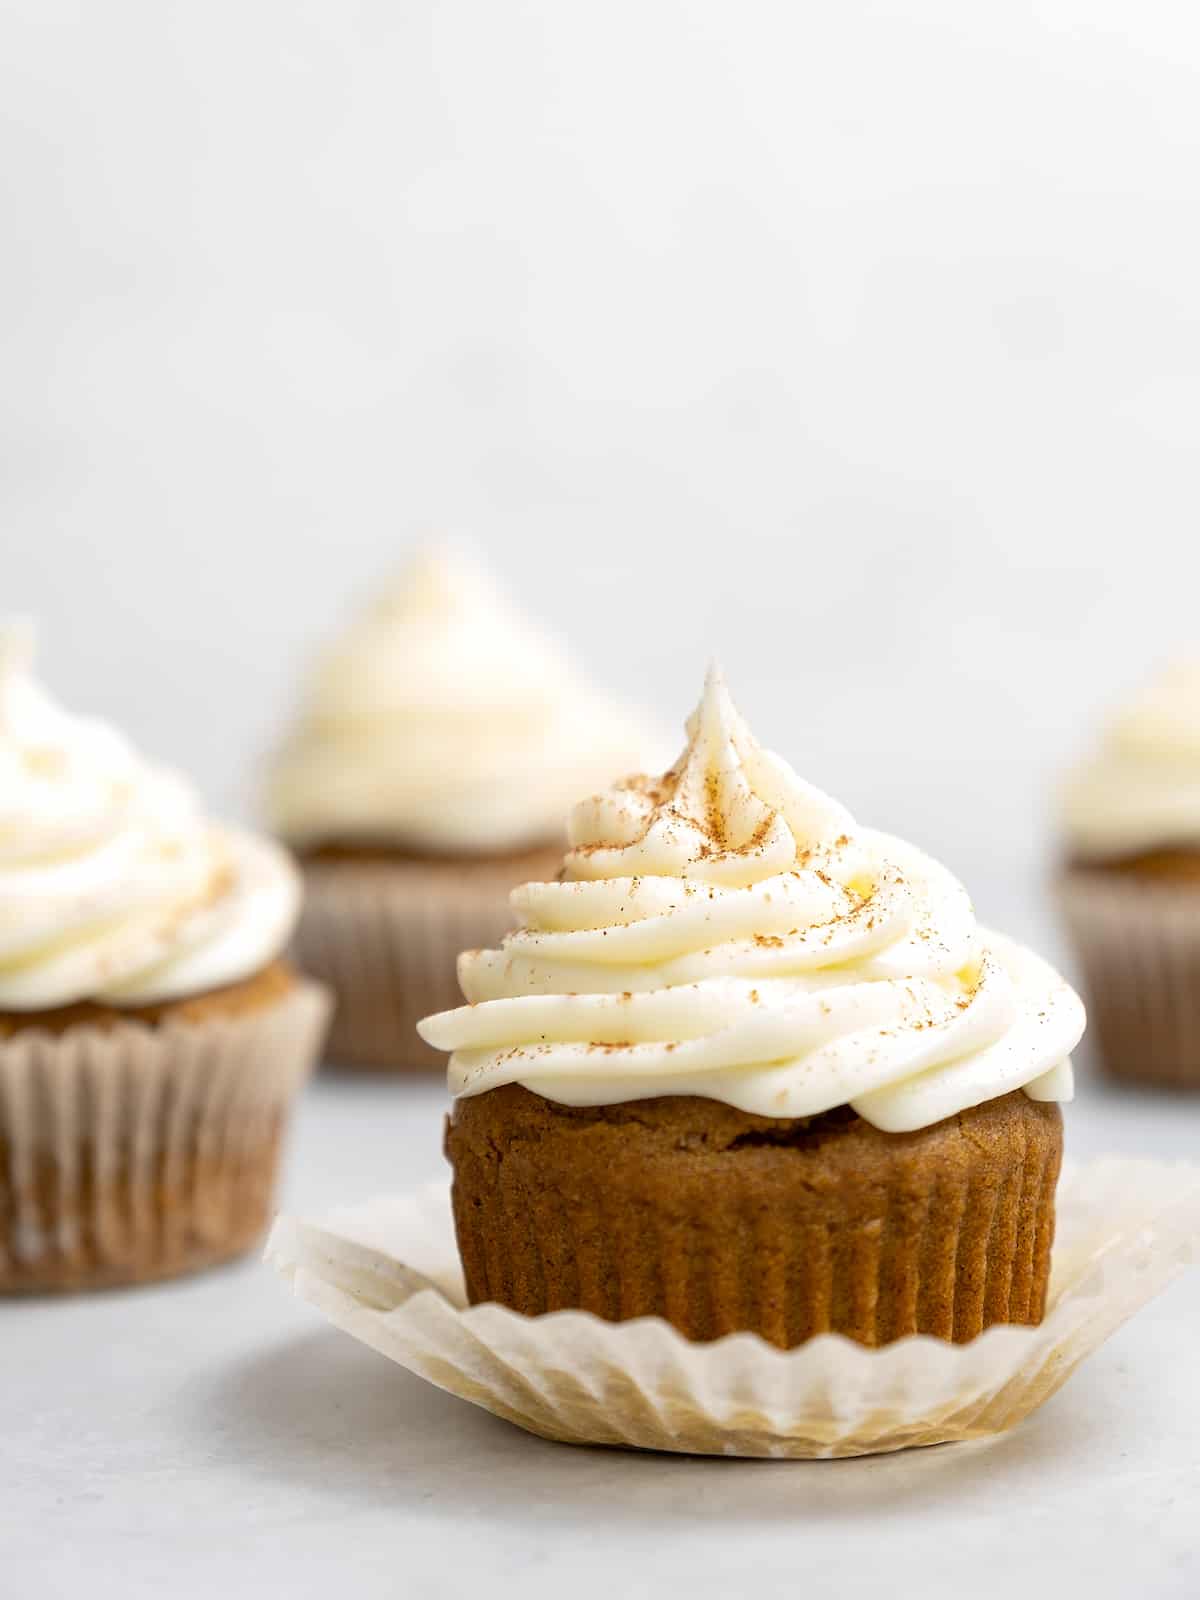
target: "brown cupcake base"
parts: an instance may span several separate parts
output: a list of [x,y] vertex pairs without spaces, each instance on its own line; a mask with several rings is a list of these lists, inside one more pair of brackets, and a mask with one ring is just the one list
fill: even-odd
[[416,858],[375,848],[327,847],[304,858],[305,904],[296,938],[297,963],[334,990],[336,1005],[326,1055],[331,1064],[378,1072],[444,1071],[446,1057],[420,1039],[415,1026],[424,1016],[462,1004],[456,973],[461,950],[496,946],[515,924],[507,897],[518,884],[555,878],[561,866],[561,847],[554,845],[517,855],[474,859]]
[[0,1011],[0,1041],[36,1030],[58,1036],[84,1024],[107,1032],[131,1022],[154,1028],[163,1028],[175,1023],[194,1025],[213,1019],[228,1019],[257,1013],[292,994],[298,985],[297,975],[287,963],[277,960],[241,982],[182,998],[124,1008],[88,1001],[48,1010],[20,1012]]
[[511,1086],[457,1102],[446,1129],[455,1225],[470,1301],[495,1300],[529,1316],[571,1307],[611,1320],[660,1315],[694,1341],[749,1329],[783,1349],[830,1331],[873,1347],[916,1332],[964,1343],[995,1322],[1038,1324],[1044,1313],[1062,1143],[1060,1110],[1016,1092],[911,1134],[883,1134],[847,1109],[795,1121],[756,1117],[707,1099],[675,1097],[596,1108],[570,1108]]
[[232,1258],[253,1247],[270,1219],[281,1145],[291,1104],[315,1058],[329,1007],[324,992],[279,963],[240,983],[174,1003],[124,1010],[90,1004],[35,1014],[0,1014],[0,1293],[102,1288],[170,1277]]

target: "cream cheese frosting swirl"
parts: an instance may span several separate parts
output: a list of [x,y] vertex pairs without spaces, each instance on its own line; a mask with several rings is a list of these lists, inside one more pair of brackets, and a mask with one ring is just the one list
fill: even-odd
[[1074,1092],[1069,1057],[1085,1026],[1081,1001],[1048,965],[1012,941],[980,930],[965,890],[946,869],[897,838],[857,828],[848,812],[755,743],[714,669],[692,720],[684,756],[661,780],[631,779],[574,809],[563,875],[558,882],[527,884],[512,895],[522,926],[497,950],[468,951],[459,959],[459,979],[469,1005],[425,1019],[419,1030],[429,1044],[450,1051],[450,1090],[463,1097],[515,1082],[562,1104],[599,1105],[673,1094],[709,1097],[759,1115],[793,1119],[847,1105],[885,1131],[913,1130],[1019,1088],[1039,1100],[1069,1100]]
[[299,725],[272,763],[267,790],[267,814],[277,833],[296,844],[375,842],[436,854],[490,854],[561,839],[563,817],[577,796],[646,757],[646,734],[634,717],[581,682],[560,649],[517,613],[487,574],[460,555],[439,549],[420,555],[317,666]]
[[100,722],[67,714],[32,679],[33,630],[16,623],[0,630],[0,1011],[43,1011],[86,999],[123,1007],[182,997],[243,979],[270,963],[288,943],[299,908],[299,875],[284,851],[264,839],[206,820],[190,787],[176,774],[144,762],[116,731]]
[[1060,800],[1061,827],[1072,853],[1079,858],[1118,859],[1162,847],[1200,847],[1200,658],[1176,661],[1159,674],[1114,717],[1097,752],[1067,780]]

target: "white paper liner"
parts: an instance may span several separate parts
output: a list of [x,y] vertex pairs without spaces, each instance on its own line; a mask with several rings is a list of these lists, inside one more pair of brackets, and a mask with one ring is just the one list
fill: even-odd
[[195,1268],[250,1248],[266,1227],[281,1134],[293,1100],[314,1065],[330,1010],[329,994],[318,984],[298,978],[281,998],[246,1011],[151,1026],[134,1018],[102,1027],[82,1022],[58,1034],[33,1025],[0,1042],[0,1290],[87,1287],[145,1280]]
[[[445,1056],[420,1039],[415,1026],[424,1016],[462,1004],[456,973],[458,954],[465,949],[498,945],[515,923],[508,896],[536,862],[522,858],[512,865],[487,863],[476,870],[415,862],[393,864],[319,863],[305,865],[305,902],[295,940],[296,964],[331,987],[337,1001],[328,1041],[328,1058],[339,1064],[384,1071],[445,1070]],[[552,871],[557,871],[559,857],[554,853]]]
[[1111,1073],[1131,1081],[1200,1091],[1200,885],[1143,880],[1134,875],[1077,867],[1063,869],[1056,884],[1062,914],[1072,936],[1083,976],[1089,1019],[1087,1047]]
[[995,1326],[964,1346],[915,1335],[874,1351],[828,1333],[786,1353],[749,1334],[734,1334],[709,1344],[691,1343],[658,1317],[614,1324],[573,1310],[528,1319],[494,1303],[467,1308],[445,1184],[336,1212],[322,1228],[282,1216],[271,1233],[265,1257],[328,1320],[407,1369],[534,1434],[565,1442],[617,1445],[686,1453],[779,1458],[848,1456],[988,1436],[1012,1427],[1055,1392],[1083,1359],[1200,1255],[1200,1167],[1110,1158],[1064,1172],[1059,1191],[1057,1236],[1046,1319],[1038,1328]]

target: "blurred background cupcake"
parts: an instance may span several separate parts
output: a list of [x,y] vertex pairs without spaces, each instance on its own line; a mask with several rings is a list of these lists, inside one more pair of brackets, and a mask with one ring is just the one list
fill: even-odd
[[566,812],[579,795],[644,762],[649,740],[637,716],[583,684],[560,647],[517,612],[489,575],[461,551],[441,548],[422,551],[321,659],[312,675],[297,726],[270,764],[266,804],[273,829],[301,854],[307,897],[297,942],[302,965],[330,983],[338,997],[329,1050],[335,1061],[383,1070],[438,1066],[439,1058],[414,1032],[420,1017],[459,1002],[455,963],[459,950],[497,942],[513,923],[507,895],[519,883],[554,875],[560,865]]
[[230,1257],[253,1245],[269,1217],[282,1136],[294,1095],[312,1066],[329,1007],[322,989],[299,978],[281,958],[298,914],[301,881],[287,854],[271,842],[205,818],[190,787],[173,772],[149,765],[112,728],[62,711],[32,679],[32,631],[23,625],[0,630],[0,1291],[96,1287],[168,1276]]
[[1200,1089],[1200,659],[1178,661],[1161,672],[1113,717],[1096,752],[1066,781],[1061,800],[1061,829],[1067,858],[1060,875],[1061,899],[1088,993],[1092,1043],[1106,1069],[1122,1078]]

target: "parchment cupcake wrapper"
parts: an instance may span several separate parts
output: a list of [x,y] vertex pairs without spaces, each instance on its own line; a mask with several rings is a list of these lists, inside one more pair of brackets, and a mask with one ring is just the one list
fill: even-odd
[[532,1433],[565,1442],[629,1446],[686,1453],[781,1458],[849,1456],[982,1437],[1010,1429],[1055,1392],[1084,1358],[1200,1255],[1200,1167],[1110,1159],[1065,1172],[1059,1189],[1057,1242],[1046,1318],[1039,1327],[995,1326],[964,1346],[915,1335],[875,1350],[826,1334],[785,1353],[746,1333],[705,1344],[690,1343],[660,1318],[613,1324],[574,1310],[528,1319],[495,1304],[467,1308],[450,1219],[448,1189],[442,1185],[339,1212],[322,1228],[281,1217],[268,1240],[266,1259],[328,1320],[407,1369]]
[[337,1000],[327,1050],[332,1063],[384,1071],[445,1070],[445,1056],[425,1044],[416,1033],[416,1023],[425,1016],[463,1003],[456,976],[457,957],[462,950],[497,945],[515,923],[507,895],[520,879],[519,872],[482,869],[476,878],[414,863],[396,867],[337,864],[307,866],[305,905],[296,938],[296,963],[330,986]]
[[301,980],[282,1000],[242,1014],[150,1026],[130,1019],[106,1028],[84,1023],[57,1035],[35,1028],[0,1043],[0,1291],[88,1288],[150,1280],[191,1270],[251,1249],[269,1221],[281,1139],[292,1100],[313,1066],[331,1006],[325,990]]
[[1083,868],[1063,870],[1058,879],[1058,898],[1079,959],[1089,1016],[1088,1044],[1108,1071],[1129,1081],[1200,1090],[1200,887],[1151,882]]

